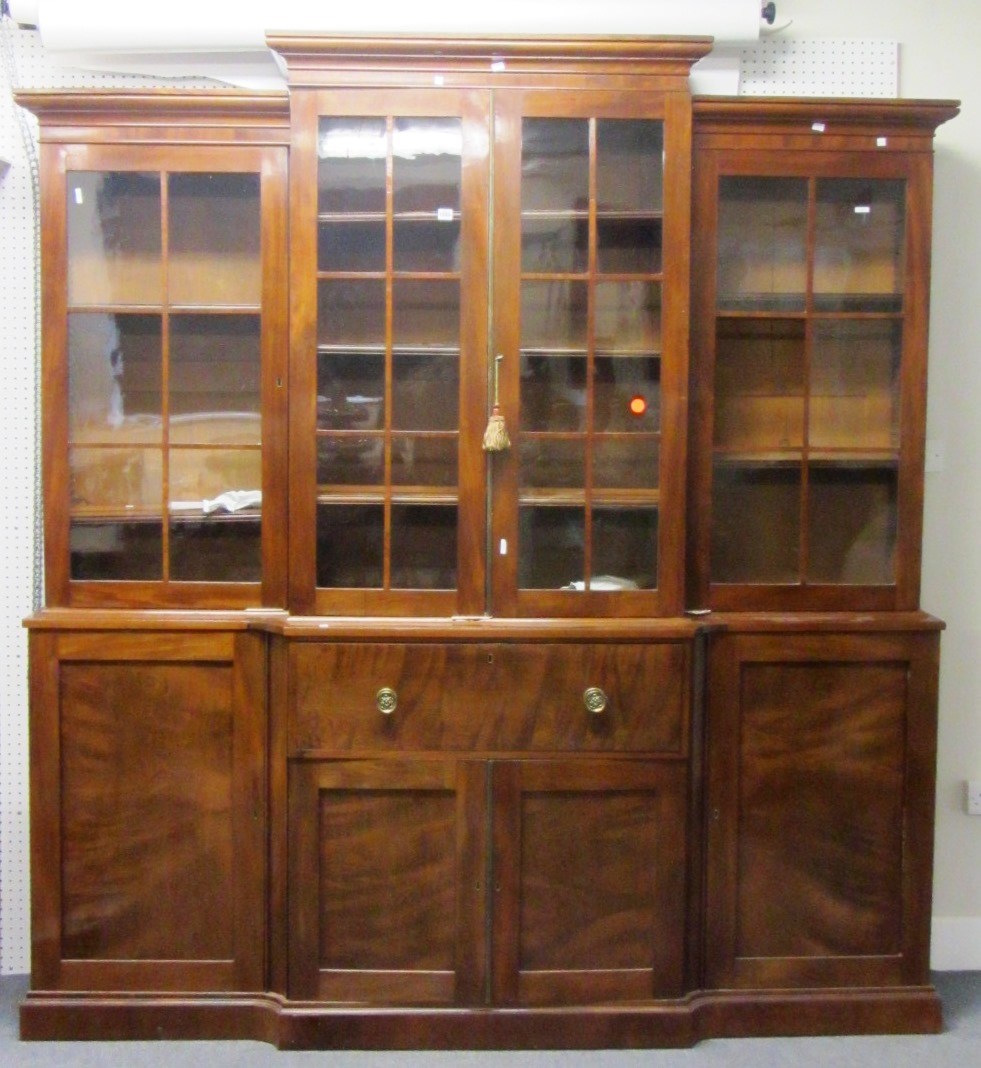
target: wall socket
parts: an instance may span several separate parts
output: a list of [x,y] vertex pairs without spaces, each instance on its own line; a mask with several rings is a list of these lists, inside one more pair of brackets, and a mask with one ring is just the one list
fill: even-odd
[[981,815],[981,779],[968,780],[966,784],[966,810],[968,815]]

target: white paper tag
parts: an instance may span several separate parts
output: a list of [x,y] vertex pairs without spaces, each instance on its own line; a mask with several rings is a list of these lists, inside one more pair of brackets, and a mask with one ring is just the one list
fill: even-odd
[[452,222],[454,219],[454,209],[447,207],[439,207],[436,212],[437,220],[441,222]]

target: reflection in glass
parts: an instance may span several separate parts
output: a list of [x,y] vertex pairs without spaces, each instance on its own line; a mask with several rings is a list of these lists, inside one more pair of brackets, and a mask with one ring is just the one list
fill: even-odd
[[460,334],[460,289],[458,281],[420,281],[398,280],[393,283],[393,345],[395,349],[416,346],[429,348],[440,347],[458,350]]
[[660,419],[660,359],[655,357],[633,357],[597,356],[594,361],[593,392],[593,425],[595,431],[640,432],[653,432],[658,430]]
[[160,317],[154,315],[112,314],[74,312],[68,318],[69,432],[73,442],[123,443],[160,443],[162,439],[162,330]]
[[393,357],[392,376],[392,428],[400,430],[455,430],[459,423],[459,359],[455,356],[421,356],[398,353]]
[[169,175],[169,194],[168,296],[171,303],[177,305],[260,305],[262,292],[260,209],[260,180],[257,174],[184,173]]
[[564,218],[540,217],[531,216],[522,220],[522,270],[527,273],[584,273],[588,266],[588,219],[569,220]]
[[660,273],[662,266],[662,225],[660,219],[635,219],[599,218],[597,222],[597,268],[600,274]]
[[623,435],[614,437],[596,437],[593,442],[593,485],[596,490],[609,489],[655,490],[659,483],[659,456],[658,439]]
[[598,283],[595,288],[595,340],[597,347],[622,352],[659,353],[661,348],[661,285],[653,282],[631,281]]
[[561,350],[566,349],[585,351],[587,346],[588,304],[588,286],[586,282],[556,281],[545,282],[529,281],[522,282],[521,329],[521,349]]
[[821,179],[817,183],[817,201],[814,268],[815,306],[821,310],[901,311],[904,280],[905,183],[901,180]]
[[395,271],[410,272],[453,272],[459,269],[459,247],[461,227],[459,216],[441,219],[434,216],[426,219],[398,220],[394,223],[394,243],[393,264]]
[[318,344],[346,346],[383,346],[385,341],[385,281],[373,280],[321,280],[318,284]]
[[318,229],[318,269],[322,271],[349,272],[380,272],[386,269],[386,227],[384,219],[366,221],[356,218],[320,222]]
[[394,504],[391,510],[391,587],[395,589],[454,589],[457,583],[457,511],[455,506],[445,506]]
[[171,443],[184,444],[259,444],[261,440],[261,398],[260,319],[252,315],[174,315],[170,323],[169,415]]
[[160,305],[163,295],[161,214],[161,187],[159,175],[133,172],[74,172],[67,173],[68,299],[69,305]]
[[652,212],[661,210],[663,198],[663,125],[660,121],[644,119],[599,119],[597,123],[597,201],[600,212],[606,210]]
[[719,447],[746,452],[802,447],[804,435],[804,393],[805,329],[803,320],[777,319],[756,320],[719,317],[716,326],[715,408],[714,441]]
[[818,320],[815,324],[810,364],[811,374],[809,437],[812,447],[858,448],[887,450],[897,448],[899,441],[899,371],[902,348],[902,326],[895,320]]
[[898,470],[895,465],[877,467],[828,463],[811,465],[809,473],[809,572],[807,577],[810,581],[852,584],[890,584],[896,582],[895,569]]
[[457,441],[455,436],[433,437],[418,435],[397,435],[392,435],[391,458],[391,480],[393,485],[402,486],[441,487],[456,487],[458,480]]
[[193,514],[207,514],[219,517],[258,507],[261,500],[261,450],[257,448],[172,448],[170,452],[169,479],[170,513]]
[[583,488],[585,480],[585,438],[557,439],[527,434],[523,434],[519,443],[520,466],[520,483],[522,488],[534,488],[546,490]]
[[725,310],[803,310],[807,285],[807,221],[808,187],[806,179],[747,177],[721,177],[719,187],[717,298],[719,308]]
[[800,581],[800,515],[801,469],[799,463],[756,465],[716,461],[713,472],[713,502],[711,544],[711,565],[713,581],[721,583],[796,583]]
[[317,586],[339,588],[381,588],[383,580],[384,509],[381,504],[359,505],[321,504],[317,508],[316,536],[317,540]]
[[317,362],[317,429],[364,430],[377,429],[384,426],[385,359],[382,354],[320,353]]
[[521,427],[527,431],[576,431],[586,429],[587,360],[585,356],[557,356],[523,352],[521,356]]
[[70,571],[72,580],[85,581],[158,581],[162,579],[162,527],[159,520],[139,521],[128,519],[123,522],[90,521],[73,518],[70,527]]
[[176,581],[219,582],[261,582],[261,523],[256,515],[227,516],[221,520],[192,518],[188,516],[172,517],[170,525],[170,578]]
[[365,435],[345,433],[341,434],[318,434],[316,442],[317,465],[316,470],[317,485],[322,486],[366,486],[379,485],[384,482],[384,438],[382,434]]
[[386,162],[388,142],[385,118],[341,118],[321,118],[318,133],[318,212],[323,213],[383,213],[385,209],[386,179]]
[[73,513],[92,516],[107,515],[160,515],[162,496],[162,454],[160,448],[129,447],[117,448],[73,447],[70,451],[70,498]]
[[588,205],[589,189],[589,120],[562,118],[525,118],[522,123],[522,211],[585,211]]
[[620,508],[604,507],[594,509],[592,515],[592,574],[590,582],[590,589],[650,589],[657,587],[657,557],[658,511],[654,508]]
[[560,589],[583,580],[584,566],[585,517],[583,508],[576,507],[552,507],[522,506],[519,510],[519,552],[518,584],[521,589]]

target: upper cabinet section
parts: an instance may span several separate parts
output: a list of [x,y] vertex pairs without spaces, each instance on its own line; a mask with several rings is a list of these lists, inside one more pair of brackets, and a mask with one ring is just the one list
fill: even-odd
[[[334,40],[291,38],[271,42],[286,58],[291,85],[291,610],[327,614],[658,615],[682,610],[691,113],[686,74],[708,42]],[[484,450],[484,432],[493,409],[505,421],[510,444],[499,452]]]
[[957,112],[949,103],[705,100],[696,104],[694,233],[700,269],[694,276],[695,485],[689,564],[693,605],[723,609],[912,609],[918,606],[924,441],[932,138],[935,127]]
[[209,91],[205,94],[37,94],[22,100],[42,121],[45,284],[44,372],[47,589],[51,605],[236,607],[285,603],[285,516],[286,296],[286,98]]

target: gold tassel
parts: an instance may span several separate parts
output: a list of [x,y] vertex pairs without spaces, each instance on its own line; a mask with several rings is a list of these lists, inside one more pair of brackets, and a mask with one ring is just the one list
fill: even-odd
[[499,366],[503,356],[498,354],[495,359],[493,390],[493,406],[483,438],[483,450],[490,452],[499,452],[508,450],[511,444],[504,418],[500,411],[499,400]]

